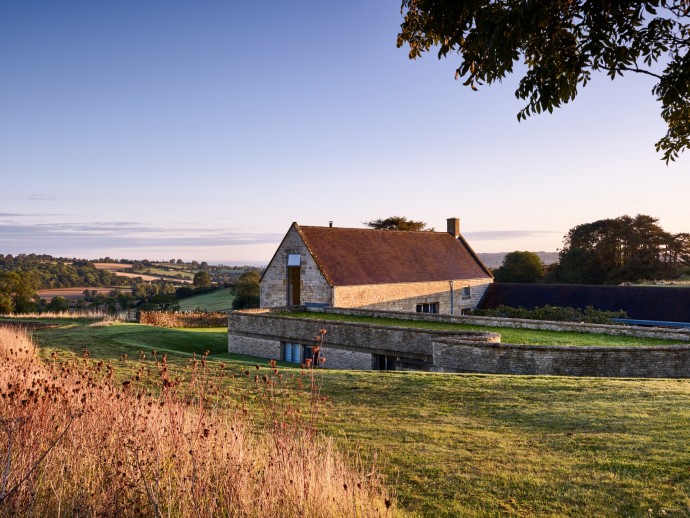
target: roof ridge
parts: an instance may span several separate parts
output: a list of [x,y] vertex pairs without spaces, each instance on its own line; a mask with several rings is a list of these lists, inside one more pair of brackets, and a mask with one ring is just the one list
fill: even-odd
[[378,232],[399,233],[410,233],[428,235],[441,234],[452,235],[446,231],[426,230],[401,230],[381,229],[357,227],[336,227],[313,225],[300,225],[301,228],[315,228],[322,229],[345,230],[370,231]]

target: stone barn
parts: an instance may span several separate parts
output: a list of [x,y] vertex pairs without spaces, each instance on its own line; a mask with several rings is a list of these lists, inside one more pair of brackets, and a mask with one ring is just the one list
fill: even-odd
[[305,226],[292,224],[266,269],[260,283],[261,308],[303,305],[459,315],[476,307],[493,278],[488,268],[484,265],[461,235],[459,218],[452,218],[448,220],[448,232],[402,231]]

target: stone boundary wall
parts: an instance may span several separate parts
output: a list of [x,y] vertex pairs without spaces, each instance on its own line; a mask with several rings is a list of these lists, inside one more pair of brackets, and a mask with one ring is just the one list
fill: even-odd
[[[259,338],[279,345],[281,339],[310,344],[320,328],[327,329],[324,351],[327,347],[344,352],[390,355],[415,359],[428,365],[429,370],[472,373],[661,378],[690,378],[690,345],[646,346],[557,346],[500,344],[500,334],[476,332],[455,333],[451,332],[329,320],[308,319],[286,316],[293,311],[396,318],[408,320],[429,320],[476,324],[478,320],[494,325],[563,331],[596,332],[620,335],[674,339],[690,341],[690,332],[666,329],[553,322],[531,321],[481,317],[448,317],[410,313],[334,308],[299,307],[240,311],[231,313],[229,319],[229,350],[233,353],[233,335],[238,336],[239,343],[250,344],[244,338]],[[329,362],[329,366],[337,368],[365,368],[366,361],[362,355],[356,364],[340,365]],[[262,351],[243,348],[243,354],[256,354]]]
[[154,311],[141,311],[139,314],[139,322],[142,324],[168,328],[199,328],[226,327],[228,320],[228,314],[221,312],[176,312]]
[[640,337],[686,341],[690,341],[690,329],[677,329],[620,325],[591,324],[572,322],[546,321],[492,317],[466,316],[453,316],[433,314],[420,314],[406,312],[344,308],[292,307],[294,308],[279,308],[282,312],[297,311],[371,317],[392,318],[404,320],[431,321],[492,327],[517,328],[539,330],[562,331]]
[[605,377],[666,378],[690,378],[690,345],[616,347],[584,346],[546,346],[486,343],[478,344],[452,338],[441,338],[433,343],[433,364],[445,370],[453,369],[461,372],[524,375],[551,375]]

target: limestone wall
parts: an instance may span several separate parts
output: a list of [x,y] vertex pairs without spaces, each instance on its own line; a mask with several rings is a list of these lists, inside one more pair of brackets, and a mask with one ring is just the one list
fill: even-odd
[[433,342],[433,363],[442,369],[469,372],[501,374],[586,376],[607,377],[684,378],[690,377],[690,345],[655,346],[645,347],[540,346],[486,343],[478,344],[452,338],[443,338]]
[[[354,308],[408,312],[416,312],[416,304],[427,303],[439,303],[439,314],[451,315],[451,293],[449,281],[439,281],[435,282],[403,283],[372,285],[348,286],[335,286],[333,307]],[[455,280],[453,286],[453,302],[456,315],[460,315],[463,310],[472,309],[476,307],[492,280],[484,279]],[[470,287],[469,297],[465,297],[464,287]]]
[[287,261],[287,254],[301,254],[300,279],[300,303],[318,303],[332,305],[332,289],[320,271],[316,263],[306,247],[298,232],[293,227],[288,232],[264,274],[260,286],[260,305],[262,308],[286,306],[288,302]]
[[372,367],[372,354],[363,352],[352,351],[344,349],[337,349],[330,347],[323,347],[320,354],[321,357],[326,359],[324,366],[328,368],[352,370],[370,370]]
[[268,359],[280,359],[281,351],[281,344],[279,340],[268,338],[262,338],[237,335],[233,335],[229,341],[228,352],[232,353],[258,357]]

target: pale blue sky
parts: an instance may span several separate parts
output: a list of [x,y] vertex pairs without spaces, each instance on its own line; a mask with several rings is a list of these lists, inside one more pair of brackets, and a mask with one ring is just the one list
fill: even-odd
[[643,213],[658,217],[666,231],[689,231],[690,155],[666,168],[653,144],[665,132],[649,77],[631,77],[613,81],[598,76],[571,104],[554,113],[518,123],[515,115],[523,104],[513,96],[517,77],[474,93],[453,79],[456,58],[439,61],[433,53],[413,62],[394,43],[402,19],[398,1],[193,2],[173,1],[62,1],[3,0],[0,13],[0,253],[32,252],[84,257],[179,258],[231,263],[266,263],[292,220],[307,225],[361,226],[362,221],[396,214],[424,220],[442,231],[447,217],[461,217],[463,232],[477,252],[556,250],[571,226],[607,217]]

